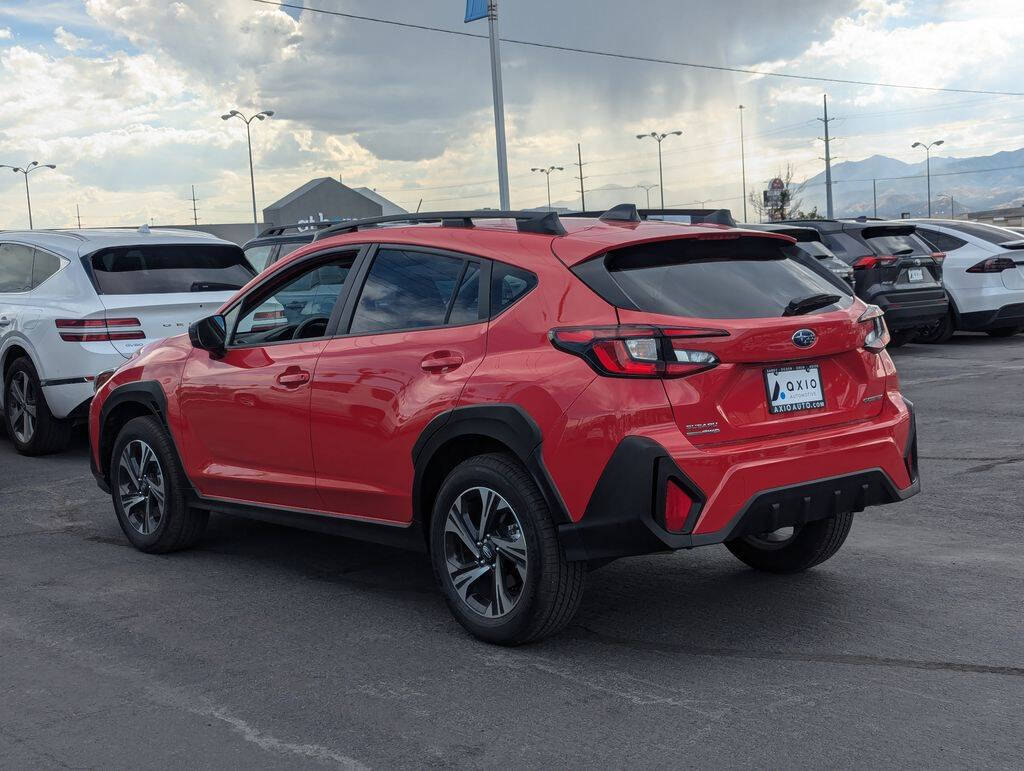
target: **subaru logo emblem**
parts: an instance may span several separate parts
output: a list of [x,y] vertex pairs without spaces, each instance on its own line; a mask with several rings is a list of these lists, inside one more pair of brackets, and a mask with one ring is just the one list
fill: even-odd
[[800,329],[793,334],[792,339],[795,346],[802,348],[810,348],[816,341],[816,335],[811,329]]

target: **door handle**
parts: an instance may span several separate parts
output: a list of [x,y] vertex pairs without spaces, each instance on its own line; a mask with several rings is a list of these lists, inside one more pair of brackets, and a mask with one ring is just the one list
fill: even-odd
[[276,379],[279,384],[291,387],[296,387],[309,382],[310,378],[310,373],[303,370],[288,370],[278,375]]
[[464,362],[464,358],[456,352],[452,351],[436,351],[424,357],[421,363],[421,368],[427,372],[440,373],[451,371],[461,366]]

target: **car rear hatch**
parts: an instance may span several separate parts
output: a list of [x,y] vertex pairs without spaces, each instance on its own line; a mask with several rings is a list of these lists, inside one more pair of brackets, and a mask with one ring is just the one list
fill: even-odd
[[758,440],[867,419],[880,413],[886,377],[878,355],[864,349],[865,338],[872,330],[874,322],[859,320],[866,307],[826,278],[786,253],[787,240],[745,235],[726,240],[683,239],[620,249],[574,268],[575,273],[617,307],[622,328],[654,328],[670,339],[671,355],[681,361],[714,359],[714,363],[690,375],[662,378],[678,426],[695,445]]
[[183,333],[191,322],[213,313],[255,274],[240,248],[222,243],[185,243],[118,246],[101,250],[84,258],[104,309],[112,345],[127,358],[148,342]]
[[931,289],[941,286],[941,261],[945,255],[933,251],[922,239],[915,234],[916,225],[877,225],[863,228],[859,234],[869,249],[868,253],[854,260],[853,264],[858,286],[878,284],[891,285],[893,289]]
[[1015,241],[1005,242],[998,245],[1005,253],[999,256],[1012,260],[1015,264],[1016,269],[1001,271],[1002,282],[1007,289],[1016,290],[1024,290],[1024,239]]

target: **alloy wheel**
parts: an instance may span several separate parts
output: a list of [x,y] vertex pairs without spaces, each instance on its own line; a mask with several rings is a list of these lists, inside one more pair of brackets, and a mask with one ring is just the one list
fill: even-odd
[[27,372],[19,371],[12,378],[8,394],[8,408],[10,422],[15,438],[23,444],[29,444],[35,434],[37,409],[38,400],[36,391]]
[[507,615],[515,608],[525,588],[529,560],[525,534],[516,513],[502,495],[487,487],[474,487],[464,491],[456,498],[447,515],[444,532],[444,550],[448,575],[457,594],[472,611],[486,618],[497,618]]
[[129,524],[142,535],[148,535],[154,532],[164,517],[166,493],[165,486],[165,476],[158,458],[153,450],[146,442],[137,439],[129,442],[122,451],[118,466],[118,493],[122,509]]

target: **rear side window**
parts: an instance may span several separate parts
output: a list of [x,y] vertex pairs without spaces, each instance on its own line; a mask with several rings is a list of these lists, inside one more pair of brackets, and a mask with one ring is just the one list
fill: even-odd
[[112,295],[180,293],[236,290],[249,282],[255,273],[239,247],[219,244],[179,244],[117,247],[103,250],[91,257],[92,271],[99,293]]
[[990,243],[999,245],[1000,244],[1021,240],[1021,236],[1014,232],[1000,227],[987,225],[982,223],[957,223],[956,229]]
[[0,292],[10,293],[27,292],[32,288],[33,251],[32,247],[9,243],[1,243],[0,248]]
[[743,238],[734,240],[682,239],[627,248],[611,253],[605,263],[611,277],[629,301],[640,311],[696,318],[757,318],[781,316],[790,302],[821,294],[842,295],[837,302],[819,310],[824,312],[850,306],[853,298],[843,293],[828,279],[784,253],[784,246],[763,238]]
[[491,315],[495,315],[511,305],[537,285],[537,277],[528,271],[499,262],[494,262],[492,269],[490,308]]
[[61,260],[55,255],[35,248],[33,262],[32,285],[33,289],[38,286],[59,270],[61,266]]
[[950,252],[967,245],[967,241],[943,232],[926,229],[918,228],[917,234],[925,239],[929,244],[934,246],[938,250],[944,252]]
[[452,298],[462,277],[465,260],[434,253],[384,248],[377,252],[362,290],[350,328],[352,335],[407,329],[441,326],[445,324]]

